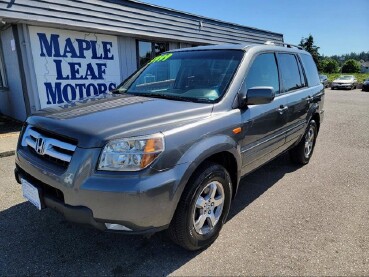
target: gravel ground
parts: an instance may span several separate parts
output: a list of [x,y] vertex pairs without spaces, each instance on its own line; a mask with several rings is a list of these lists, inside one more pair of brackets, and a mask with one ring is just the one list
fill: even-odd
[[285,154],[243,179],[239,192],[233,203],[230,216],[217,241],[205,251],[190,253],[174,245],[161,232],[148,239],[142,237],[103,233],[66,222],[60,215],[49,209],[38,211],[22,198],[20,186],[13,179],[14,157],[0,158],[0,275],[45,275],[49,276],[70,275],[218,275],[354,275],[369,275],[369,101],[369,94],[358,91],[332,91],[328,89],[326,94],[325,117],[313,156],[309,164],[303,167],[294,167]]

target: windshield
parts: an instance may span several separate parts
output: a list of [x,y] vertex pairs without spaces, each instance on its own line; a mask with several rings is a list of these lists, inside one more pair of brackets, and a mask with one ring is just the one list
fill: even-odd
[[204,51],[192,51],[168,53],[157,57],[150,61],[149,64],[141,69],[117,88],[118,92],[137,95],[172,99],[182,101],[205,102],[215,102],[223,96],[243,56],[243,51],[237,50],[208,50]]
[[337,79],[342,80],[349,80],[353,78],[353,76],[341,76]]

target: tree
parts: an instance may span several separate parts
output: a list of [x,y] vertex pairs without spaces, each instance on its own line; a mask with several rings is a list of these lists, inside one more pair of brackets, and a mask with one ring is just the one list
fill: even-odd
[[339,64],[336,60],[332,59],[325,59],[323,63],[324,67],[323,68],[323,72],[328,73],[337,73],[339,70]]
[[356,61],[352,59],[348,59],[344,64],[342,68],[342,73],[360,73],[360,66],[359,62]]
[[299,46],[303,47],[305,50],[311,54],[318,68],[319,68],[320,56],[319,52],[318,51],[320,47],[314,45],[314,39],[312,35],[310,33],[308,37],[309,38],[302,38],[300,42]]
[[321,72],[325,72],[327,73],[325,69],[326,69],[329,59],[325,58],[321,58],[319,61],[318,71]]

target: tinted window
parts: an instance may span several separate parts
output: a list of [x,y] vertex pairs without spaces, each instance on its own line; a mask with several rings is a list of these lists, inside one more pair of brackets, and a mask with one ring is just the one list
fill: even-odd
[[320,84],[320,80],[319,80],[317,68],[312,57],[310,55],[306,54],[300,54],[301,59],[304,67],[307,79],[308,85],[309,87],[318,85]]
[[300,72],[297,60],[296,61],[296,56],[292,54],[279,54],[278,57],[279,64],[282,76],[284,91],[286,92],[300,88],[304,86],[304,83],[302,82],[303,78],[300,74]]
[[279,82],[278,71],[276,62],[274,54],[270,53],[262,54],[256,57],[249,70],[247,76],[245,80],[245,84],[246,90],[253,87],[260,86],[266,86],[274,88],[276,94],[280,93],[279,92]]

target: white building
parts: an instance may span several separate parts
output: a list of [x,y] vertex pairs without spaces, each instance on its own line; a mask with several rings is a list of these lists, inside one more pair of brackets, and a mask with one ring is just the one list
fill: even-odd
[[61,0],[57,1],[47,0],[18,0],[14,1],[0,1],[0,113],[22,120],[35,111],[54,105],[61,105],[87,97],[107,92],[156,55],[171,49],[209,44],[234,43],[263,43],[268,40],[279,42],[283,42],[283,35],[267,31],[234,24],[129,0]]

